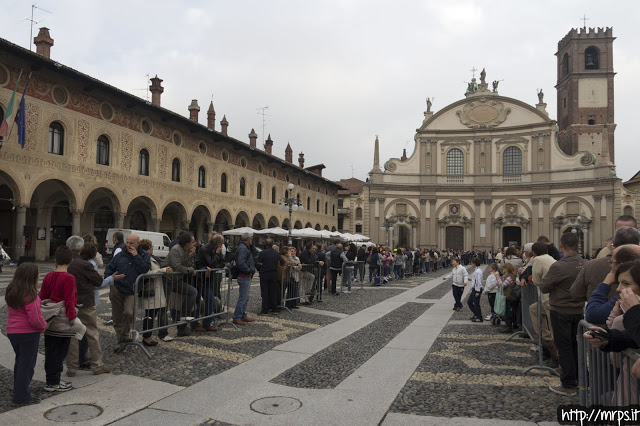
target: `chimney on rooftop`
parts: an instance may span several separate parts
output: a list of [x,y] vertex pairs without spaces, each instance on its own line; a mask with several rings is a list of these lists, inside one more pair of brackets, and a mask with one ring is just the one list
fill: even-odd
[[48,27],[41,27],[38,34],[34,39],[34,43],[36,46],[36,53],[50,60],[50,52],[51,48],[54,44],[54,40],[50,36]]
[[161,106],[161,95],[165,89],[161,85],[162,81],[157,75],[149,80],[153,83],[148,87],[152,95],[152,104],[157,106]]
[[213,102],[211,101],[210,105],[207,112],[207,127],[212,130],[215,130],[215,111],[213,106]]
[[288,144],[285,150],[285,161],[289,163],[292,163],[292,149],[289,143]]
[[254,148],[256,148],[256,144],[258,135],[255,132],[253,128],[252,129],[249,135],[248,134],[250,141],[250,146]]
[[189,119],[197,123],[198,121],[198,117],[200,109],[200,108],[196,99],[193,99],[191,103],[188,107],[189,113],[190,114]]
[[300,168],[304,168],[304,164],[305,160],[304,158],[304,154],[302,152],[300,153],[299,154],[299,159],[298,157],[299,166]]
[[224,115],[222,120],[221,121],[221,133],[225,135],[225,136],[229,135],[227,133],[227,129],[229,124],[226,118],[226,115]]
[[269,134],[265,142],[264,146],[265,152],[269,153],[267,154],[272,154],[272,150],[273,142],[271,138],[270,134]]

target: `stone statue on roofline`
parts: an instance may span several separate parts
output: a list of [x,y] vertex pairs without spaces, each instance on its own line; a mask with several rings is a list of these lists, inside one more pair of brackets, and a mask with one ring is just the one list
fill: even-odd
[[480,80],[481,84],[485,84],[486,72],[484,68],[483,69],[480,74]]
[[540,89],[537,94],[538,95],[539,103],[542,104],[543,102],[544,94],[542,89]]

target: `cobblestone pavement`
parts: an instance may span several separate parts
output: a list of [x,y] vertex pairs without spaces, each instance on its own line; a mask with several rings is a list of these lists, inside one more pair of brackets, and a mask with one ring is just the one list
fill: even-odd
[[[506,335],[490,324],[465,324],[471,316],[464,298],[465,308],[462,312],[452,312],[451,323],[446,325],[421,363],[396,397],[389,412],[428,416],[485,418],[538,421],[555,420],[557,405],[577,402],[577,398],[562,397],[550,392],[546,386],[559,384],[559,380],[546,372],[534,371],[525,376],[521,370],[537,361],[528,353],[532,343],[527,339],[516,338],[505,343]],[[111,316],[107,290],[102,290],[98,321],[104,363],[113,367],[113,374],[127,374],[184,386],[188,386],[239,365],[284,343],[339,320],[332,312],[351,315],[433,279],[432,288],[416,299],[439,299],[451,293],[451,280],[442,281],[442,276],[450,272],[450,267],[431,273],[392,282],[386,287],[366,288],[360,292],[355,285],[350,295],[332,296],[325,292],[324,303],[315,303],[310,306],[314,311],[281,312],[278,316],[259,317],[255,315],[260,307],[260,293],[257,278],[252,283],[248,314],[257,320],[243,327],[222,326],[215,333],[195,333],[147,349],[154,357],[149,360],[139,348],[130,346],[121,355],[112,352],[117,347],[113,327],[104,324]],[[414,303],[408,302],[273,378],[270,382],[299,388],[332,389],[375,354],[415,319],[434,305],[427,303]],[[14,408],[10,403],[13,376],[11,370],[0,367],[0,413]],[[10,268],[0,275],[0,291],[2,295],[12,274]],[[50,394],[42,392],[42,383],[32,382],[33,394],[47,398]],[[0,311],[0,326],[5,334],[7,310],[5,306]],[[480,299],[484,316],[490,312],[486,295]],[[235,305],[238,291],[236,286],[232,291],[231,310]],[[228,425],[212,419],[206,425]],[[172,327],[169,334],[175,337],[176,330]],[[92,373],[80,371],[79,375]]]

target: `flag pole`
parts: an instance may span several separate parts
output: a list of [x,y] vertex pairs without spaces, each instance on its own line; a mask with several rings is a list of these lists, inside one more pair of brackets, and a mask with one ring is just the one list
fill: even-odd
[[[29,76],[24,88],[20,103],[21,103],[26,93],[27,88],[29,84],[31,76],[32,76],[32,72],[30,72]],[[9,139],[12,133],[13,128],[15,124],[15,117],[14,115],[14,120],[12,120],[12,124],[8,135],[7,137],[7,141]],[[22,74],[22,70],[21,69],[21,73],[20,76]],[[20,111],[20,108],[17,110]]]

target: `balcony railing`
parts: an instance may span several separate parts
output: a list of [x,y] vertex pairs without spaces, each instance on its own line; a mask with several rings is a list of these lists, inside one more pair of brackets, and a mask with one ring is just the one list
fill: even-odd
[[447,183],[456,184],[461,184],[465,183],[465,180],[463,175],[447,175],[446,178]]
[[502,183],[518,183],[522,182],[522,176],[520,175],[503,175],[502,181],[504,182]]

